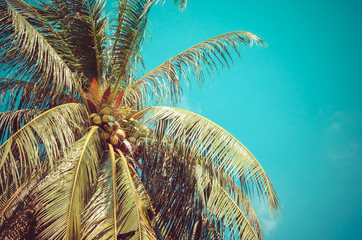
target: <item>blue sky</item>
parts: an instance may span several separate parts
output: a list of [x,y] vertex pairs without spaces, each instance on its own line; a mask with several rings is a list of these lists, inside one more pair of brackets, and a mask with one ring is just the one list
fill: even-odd
[[265,240],[358,239],[362,234],[362,179],[361,175],[362,163],[362,98],[360,93],[362,88],[362,48],[360,42],[362,35],[362,6],[359,1],[309,0],[284,1],[280,0],[269,1],[213,0],[206,1],[190,0],[186,10],[182,13],[168,0],[164,6],[158,5],[152,9],[150,20],[150,33],[144,45],[143,54],[148,70],[152,69],[178,53],[202,41],[219,34],[237,30],[248,31],[258,35],[268,43],[267,47],[245,49],[241,52],[242,60],[235,58],[234,65],[230,70],[221,70],[220,75],[201,92],[194,83],[189,91],[185,91],[182,107],[191,111],[201,114],[224,128],[237,138],[254,154],[268,174],[278,193],[282,206],[280,213],[273,219],[265,206],[256,202],[256,209],[263,228]]
[[362,182],[361,178],[362,160],[362,100],[360,96],[362,75],[361,57],[362,48],[359,42],[362,36],[362,7],[358,1],[328,1],[324,0],[284,1],[279,0],[269,1],[264,0],[254,1],[215,0],[205,1],[189,0],[187,9],[181,13],[168,1],[165,5],[154,7],[150,19],[150,32],[153,36],[145,42],[143,51],[148,70],[152,69],[164,61],[191,46],[216,35],[231,31],[239,30],[248,31],[258,35],[268,43],[268,47],[245,49],[242,53],[242,60],[235,58],[234,66],[229,70],[221,70],[221,74],[201,92],[194,84],[190,91],[185,91],[182,107],[200,114],[219,124],[245,144],[257,158],[268,174],[276,188],[282,204],[281,212],[273,219],[269,214],[267,208],[262,205],[256,207],[263,227],[265,240],[314,239],[357,239],[362,233],[362,208]]

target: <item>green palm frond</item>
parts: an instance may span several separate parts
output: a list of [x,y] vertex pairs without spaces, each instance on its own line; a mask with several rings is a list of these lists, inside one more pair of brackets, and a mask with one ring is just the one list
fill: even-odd
[[[0,181],[1,193],[9,193],[9,184],[14,183],[16,187],[20,187],[30,176],[35,171],[45,167],[45,165],[52,167],[58,158],[66,154],[68,146],[75,142],[77,135],[87,123],[85,116],[85,109],[83,105],[74,103],[69,103],[51,109],[41,114],[30,121],[10,137],[4,144],[0,146]],[[47,158],[46,164],[42,163]]]
[[257,218],[253,208],[247,197],[233,180],[224,173],[220,171],[214,171],[209,169],[205,169],[200,165],[196,165],[195,170],[198,180],[197,182],[199,194],[203,197],[206,213],[210,218],[215,217],[224,226],[229,230],[232,237],[231,239],[263,239],[261,229]]
[[84,208],[91,198],[95,191],[94,187],[97,181],[97,177],[100,157],[100,139],[98,133],[98,127],[92,127],[88,133],[83,138],[79,140],[71,147],[71,151],[64,158],[60,160],[61,163],[58,168],[44,179],[42,184],[39,185],[35,191],[37,198],[37,204],[41,206],[38,215],[40,216],[38,224],[38,239],[58,239],[62,238],[69,239],[79,239],[81,232],[82,213]]
[[224,34],[211,38],[192,47],[186,50],[165,62],[145,75],[126,90],[124,100],[126,105],[128,97],[132,99],[141,97],[138,102],[147,101],[150,93],[157,97],[159,102],[169,100],[172,102],[178,102],[181,96],[182,91],[181,86],[181,79],[184,78],[188,84],[190,81],[189,72],[196,80],[199,86],[203,86],[205,74],[204,69],[211,77],[218,65],[225,67],[229,67],[229,62],[231,62],[231,49],[239,54],[238,51],[241,46],[264,45],[263,41],[251,33],[238,31],[240,32],[232,32]]
[[97,189],[89,202],[85,208],[84,213],[82,233],[82,239],[117,239],[118,232],[117,223],[117,214],[119,211],[118,199],[121,197],[116,190],[120,188],[117,184],[116,157],[112,146],[110,146],[110,151],[104,154],[103,153],[102,164],[100,168],[97,186]]
[[85,78],[83,81],[87,81],[87,86],[94,77],[99,81],[103,80],[103,73],[105,61],[106,39],[105,32],[107,28],[107,23],[106,18],[103,13],[105,4],[105,0],[77,0],[73,1],[69,0],[63,1],[53,1],[39,2],[39,11],[57,30],[61,38],[62,42],[56,41],[68,47],[78,66],[72,70],[84,74]]
[[80,99],[71,97],[65,92],[60,93],[54,96],[50,94],[53,91],[51,86],[47,87],[43,86],[43,90],[39,91],[39,86],[35,83],[26,81],[7,78],[0,78],[0,103],[5,107],[1,110],[11,110],[28,109],[32,108],[37,109],[47,109],[63,104],[67,102],[79,102]]
[[39,183],[40,178],[39,175],[34,174],[29,180],[25,182],[24,182],[18,189],[14,183],[9,187],[10,191],[7,193],[2,194],[0,197],[0,226],[3,225],[4,221],[8,219],[17,211],[19,206],[24,205],[27,201],[31,200],[31,198],[30,194],[34,186]]
[[240,177],[243,191],[248,193],[255,188],[259,196],[268,198],[271,210],[278,210],[279,205],[279,201],[273,186],[264,170],[259,163],[247,148],[225,130],[216,124],[201,116],[185,110],[168,107],[153,107],[153,114],[146,115],[147,123],[154,126],[162,124],[166,135],[170,136],[174,139],[170,146],[180,143],[184,143],[191,146],[207,158],[209,158],[222,170],[232,177]]
[[11,136],[16,132],[25,124],[38,115],[42,112],[41,110],[37,109],[23,109],[21,110],[1,112],[0,113],[0,142],[2,142],[9,138]]
[[152,206],[144,187],[137,175],[137,172],[130,167],[128,162],[122,152],[118,151],[120,158],[117,165],[117,172],[119,172],[119,176],[117,180],[120,186],[118,190],[121,195],[121,199],[119,201],[120,207],[119,224],[120,234],[125,234],[133,232],[135,233],[131,239],[156,239],[156,235],[153,229],[150,219],[152,216]]
[[115,77],[114,81],[116,81],[112,97],[113,99],[119,88],[122,84],[127,86],[134,78],[132,75],[135,70],[135,64],[139,58],[139,54],[144,37],[149,11],[155,0],[123,0],[119,2],[118,8],[117,27],[113,31],[112,43],[113,47],[111,55],[111,59],[109,67],[109,74],[111,74],[110,78]]
[[6,73],[16,79],[28,79],[32,82],[40,84],[38,91],[46,90],[40,86],[52,86],[51,91],[47,93],[55,96],[59,93],[65,91],[73,93],[77,92],[77,81],[78,81],[64,60],[60,57],[56,51],[42,34],[29,22],[33,19],[30,17],[25,17],[30,13],[22,8],[23,6],[21,1],[11,0],[0,0],[0,40],[2,43],[2,47],[0,51],[1,67]]
[[[193,160],[184,154],[182,148],[172,148],[165,142],[160,144],[158,141],[147,139],[146,144],[143,149],[141,156],[143,168],[142,171],[142,180],[146,188],[156,212],[156,228],[165,239],[191,239],[194,231],[190,231],[198,222],[202,215],[203,204],[197,192]],[[203,229],[203,224],[198,226]]]

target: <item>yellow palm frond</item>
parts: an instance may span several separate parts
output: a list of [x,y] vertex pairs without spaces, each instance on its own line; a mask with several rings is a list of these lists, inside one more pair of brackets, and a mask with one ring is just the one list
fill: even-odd
[[83,138],[79,140],[71,147],[71,151],[64,158],[60,160],[60,164],[58,168],[47,176],[36,189],[35,192],[37,199],[37,204],[41,207],[37,215],[40,216],[38,224],[38,239],[80,239],[81,235],[81,227],[83,210],[91,198],[94,193],[94,187],[97,181],[97,176],[99,165],[100,155],[100,139],[98,133],[98,127],[92,127],[88,133]]
[[97,189],[89,202],[85,208],[83,216],[84,214],[82,233],[82,239],[97,239],[101,240],[106,239],[112,239],[116,240],[119,232],[117,221],[117,217],[120,211],[119,198],[123,196],[118,193],[119,186],[117,180],[117,174],[119,175],[116,170],[116,161],[119,161],[119,157],[115,155],[114,149],[112,145],[108,143],[109,151],[103,154],[102,163],[99,173]]
[[36,174],[32,174],[34,175],[27,181],[23,183],[20,187],[16,187],[15,183],[12,183],[9,188],[10,192],[2,194],[0,197],[0,226],[2,226],[5,220],[11,217],[18,210],[18,206],[27,203],[31,200],[32,196],[30,196],[32,190],[35,185],[39,183],[40,179],[40,176]]
[[[205,168],[200,165],[195,165],[195,172],[197,180],[198,191],[204,202],[206,213],[210,218],[214,217],[223,224],[225,228],[229,229],[232,239],[254,239],[256,240],[263,239],[261,229],[254,210],[247,197],[233,180],[225,174],[219,171],[212,170]],[[212,171],[212,175],[208,173]]]
[[247,32],[238,31],[226,33],[209,39],[198,44],[188,49],[168,60],[148,73],[128,88],[125,93],[124,102],[126,105],[139,103],[143,101],[147,102],[150,93],[157,97],[159,102],[169,100],[172,102],[178,102],[182,93],[181,84],[182,77],[189,84],[191,79],[188,75],[192,75],[196,80],[199,86],[204,86],[204,80],[205,74],[204,70],[212,77],[215,68],[217,71],[217,65],[224,67],[229,67],[229,62],[231,62],[231,50],[237,52],[243,46],[264,45],[263,41],[255,35]]
[[4,142],[0,147],[0,186],[3,194],[9,192],[9,183],[8,179],[12,179],[10,183],[14,183],[16,187],[20,187],[31,175],[35,171],[42,172],[42,168],[44,169],[48,167],[53,168],[58,158],[67,153],[68,146],[72,145],[75,141],[77,136],[77,132],[86,125],[86,113],[83,104],[70,103],[55,107],[40,114],[25,125]]
[[59,55],[47,40],[26,18],[26,10],[27,6],[21,1],[13,0],[2,0],[0,3],[0,12],[1,18],[0,29],[1,35],[0,40],[3,46],[0,52],[0,56],[3,63],[1,67],[15,78],[25,78],[42,86],[37,89],[41,92],[47,86],[52,85],[51,92],[47,93],[55,96],[64,91],[68,91],[73,93],[77,93],[77,79],[63,59]]
[[[198,153],[204,155],[206,159],[212,159],[216,166],[233,178],[234,177],[240,178],[243,190],[247,192],[251,191],[255,188],[260,197],[266,197],[269,202],[271,210],[278,210],[279,206],[279,201],[273,186],[269,178],[266,174],[264,170],[256,159],[243,144],[242,144],[229,133],[218,125],[203,117],[194,113],[181,109],[169,107],[154,107],[145,117],[147,124],[160,131],[164,131],[164,134],[172,137],[171,147],[176,146],[180,143],[192,146]],[[186,147],[185,152],[189,151]]]
[[121,197],[119,202],[120,206],[120,214],[118,217],[118,224],[120,234],[126,234],[134,232],[134,234],[131,239],[133,240],[138,239],[156,239],[156,235],[150,222],[150,218],[152,211],[152,207],[148,197],[140,180],[136,175],[137,173],[131,169],[127,160],[122,153],[123,152],[118,151],[120,156],[119,163],[117,167],[117,173],[119,170],[120,174],[117,180],[121,183],[119,189]]

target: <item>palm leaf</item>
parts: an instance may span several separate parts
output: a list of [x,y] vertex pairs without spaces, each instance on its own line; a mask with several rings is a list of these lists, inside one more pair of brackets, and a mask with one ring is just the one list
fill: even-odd
[[53,91],[51,86],[45,87],[41,90],[39,90],[39,87],[36,83],[20,80],[5,78],[0,78],[0,101],[3,107],[2,110],[9,110],[7,111],[22,109],[28,109],[32,108],[37,109],[47,109],[63,104],[67,102],[79,102],[80,99],[69,96],[66,92],[61,93],[55,96],[48,94]]
[[41,110],[37,109],[23,109],[21,110],[1,112],[0,113],[0,142],[2,142],[9,138],[11,136],[16,132],[25,124],[38,115],[42,112]]
[[118,10],[117,27],[113,31],[114,33],[112,38],[113,42],[112,46],[113,46],[109,68],[109,74],[117,77],[112,81],[117,81],[111,96],[112,100],[115,97],[121,84],[126,85],[130,84],[130,79],[132,79],[132,72],[135,71],[135,64],[138,59],[146,28],[149,11],[155,0],[123,0],[119,2]]
[[[170,135],[166,141],[166,136],[162,136],[163,145],[157,141],[147,140],[142,157],[143,165],[142,177],[149,194],[157,212],[157,225],[163,235],[168,239],[181,238],[190,239],[199,236],[195,239],[207,239],[214,238],[218,239],[223,231],[222,227],[227,228],[239,237],[244,233],[249,231],[258,233],[256,236],[261,238],[261,229],[254,211],[246,196],[232,178],[219,169],[215,164],[190,146],[184,144],[170,145]],[[225,193],[219,198],[222,200],[233,205],[236,212],[230,211],[229,215],[243,223],[247,221],[251,223],[238,226],[233,221],[225,222],[226,217],[222,214],[209,213],[207,208],[210,196],[210,191],[213,188],[222,188]]]
[[25,202],[29,203],[30,194],[36,184],[39,182],[40,178],[38,175],[34,174],[29,180],[25,182],[18,188],[17,189],[14,183],[10,187],[10,191],[7,193],[2,194],[0,197],[0,226],[3,225],[4,221],[12,216],[18,210],[18,206],[25,205],[26,205]]
[[82,233],[83,239],[117,239],[119,229],[118,231],[117,217],[120,211],[119,198],[122,196],[118,193],[119,183],[117,180],[119,174],[116,170],[116,165],[119,160],[116,156],[112,145],[109,144],[110,151],[103,155],[102,165],[100,169],[97,186],[97,190],[85,208],[84,215]]
[[[182,93],[181,84],[181,79],[184,78],[188,84],[190,81],[189,72],[194,77],[200,86],[204,85],[204,73],[203,68],[212,77],[213,73],[213,69],[217,69],[218,63],[223,67],[228,67],[231,60],[230,50],[235,50],[238,54],[238,50],[241,46],[264,45],[263,41],[251,33],[238,31],[240,32],[232,32],[213,37],[190,48],[170,59],[148,73],[132,85],[125,93],[124,101],[126,105],[129,99],[134,99],[141,98],[137,102],[148,101],[150,92],[158,98],[159,103],[168,99],[172,102],[178,102]],[[133,100],[132,103],[136,102]]]
[[98,182],[97,190],[85,210],[84,227],[83,239],[118,239],[129,235],[133,239],[154,239],[154,233],[150,221],[150,214],[152,214],[152,207],[143,186],[136,173],[128,166],[128,162],[121,152],[117,151],[119,155],[115,155],[113,148],[110,144],[109,147],[110,151],[104,155],[104,162],[102,166],[101,173]]
[[[240,177],[243,191],[248,193],[255,188],[260,197],[266,197],[269,202],[271,210],[277,210],[279,206],[279,202],[272,183],[259,163],[252,154],[248,151],[246,147],[222,128],[216,124],[199,115],[185,110],[168,107],[154,107],[150,114],[145,116],[148,124],[154,126],[162,124],[166,135],[171,136],[173,140],[169,146],[178,145],[181,143],[191,146],[199,153],[203,154],[207,160],[209,157],[220,169],[232,177]],[[185,151],[189,151],[186,147]]]
[[[13,6],[17,9],[32,26],[36,28],[53,48],[57,53],[67,64],[72,70],[76,69],[77,61],[69,46],[65,41],[59,28],[59,24],[55,23],[53,17],[45,12],[41,9],[34,5],[30,5],[21,0],[9,0]],[[42,2],[36,1],[31,1],[32,4],[40,3]]]
[[[142,174],[142,180],[146,188],[155,209],[157,228],[161,235],[166,239],[192,239],[193,233],[192,229],[198,224],[202,214],[203,204],[197,192],[196,185],[196,180],[194,170],[194,164],[192,158],[183,153],[183,149],[179,147],[170,147],[166,142],[160,143],[147,138],[140,157],[141,157],[143,165]],[[202,223],[199,227],[203,228]]]
[[120,207],[119,224],[118,226],[120,234],[126,234],[131,232],[135,232],[131,240],[140,239],[156,239],[156,235],[153,229],[150,219],[152,211],[152,207],[150,201],[141,181],[136,175],[137,173],[132,170],[131,169],[127,160],[122,153],[123,152],[118,151],[119,155],[120,155],[119,164],[117,164],[117,172],[119,172],[119,176],[117,180],[120,186],[118,190],[121,197],[119,201]]
[[199,194],[204,198],[206,209],[206,213],[210,218],[214,217],[224,225],[230,232],[231,239],[262,239],[262,234],[260,226],[254,210],[245,194],[241,190],[235,182],[223,173],[219,171],[209,174],[209,169],[204,169],[201,165],[197,165],[196,168],[197,181]]
[[105,2],[104,0],[78,0],[74,1],[66,0],[64,1],[53,1],[39,2],[39,11],[60,33],[62,41],[61,44],[67,46],[72,54],[73,54],[77,64],[77,67],[73,70],[83,73],[88,86],[93,77],[99,81],[101,81],[103,77],[106,37],[105,32],[107,28],[107,21],[103,14]]
[[[45,167],[40,164],[46,159],[50,159],[44,164],[51,168],[56,162],[58,158],[66,154],[68,146],[72,144],[80,131],[79,128],[83,127],[88,123],[85,120],[85,110],[82,104],[68,103],[51,109],[39,115],[25,125],[10,137],[4,144],[0,146],[0,182],[1,192],[4,194],[9,192],[8,188],[10,184],[14,183],[17,189],[35,171]],[[57,136],[56,140],[54,136]]]
[[1,62],[1,68],[6,70],[5,72],[14,78],[21,79],[28,78],[32,82],[40,84],[38,91],[43,90],[41,86],[47,86],[52,85],[52,91],[47,93],[54,96],[59,93],[67,91],[75,94],[77,81],[75,76],[64,61],[41,33],[29,22],[23,14],[26,14],[19,5],[20,1],[8,0],[0,0],[0,15],[2,16],[0,20],[0,40],[3,46],[0,52]]
[[62,238],[69,239],[79,239],[81,232],[82,213],[84,208],[91,198],[94,193],[94,187],[97,181],[97,177],[100,155],[100,139],[98,133],[98,127],[92,127],[88,133],[83,138],[79,140],[71,147],[71,151],[64,158],[60,160],[61,163],[58,168],[44,179],[43,183],[39,185],[36,191],[37,203],[41,207],[38,214],[39,218],[38,233],[38,239],[58,239]]

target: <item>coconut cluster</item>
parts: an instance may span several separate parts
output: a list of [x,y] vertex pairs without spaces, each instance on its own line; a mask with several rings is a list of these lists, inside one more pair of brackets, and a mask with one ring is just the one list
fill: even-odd
[[126,137],[129,142],[135,143],[139,137],[144,137],[150,131],[147,127],[139,124],[137,120],[133,119],[132,117],[128,119],[121,119],[117,121],[113,115],[112,117],[112,110],[107,104],[103,104],[101,109],[98,114],[96,113],[91,114],[90,118],[92,123],[100,127],[101,131],[100,135],[103,140],[107,141],[113,145],[117,145],[120,140],[124,140]]
[[100,110],[99,114],[95,113],[93,113],[90,117],[93,124],[99,126],[102,130],[100,134],[102,139],[109,142],[113,145],[117,145],[120,139],[121,140],[122,140],[126,138],[126,134],[124,130],[122,130],[122,128],[119,122],[111,115],[112,111],[110,107],[106,105],[102,105],[102,109]]

